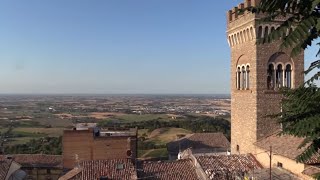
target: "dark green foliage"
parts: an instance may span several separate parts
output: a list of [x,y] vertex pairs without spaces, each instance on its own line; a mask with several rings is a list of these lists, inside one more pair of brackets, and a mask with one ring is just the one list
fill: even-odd
[[26,144],[22,144],[11,146],[7,146],[4,151],[7,154],[44,154],[61,155],[62,153],[62,138],[60,137],[45,137],[43,138],[37,139],[33,139],[27,143]]
[[[260,20],[261,23],[268,22],[281,22],[280,26],[276,30],[271,32],[268,36],[266,36],[258,41],[258,43],[268,43],[276,41],[280,41],[280,50],[287,48],[291,49],[291,57],[300,54],[303,50],[312,45],[316,39],[320,36],[320,0],[262,0],[258,7],[251,7],[246,9],[254,13],[263,13],[268,15]],[[313,74],[311,79],[306,82],[311,84],[314,80],[318,80],[320,75],[320,71]],[[320,69],[320,61],[315,61],[310,67],[307,71],[310,71],[316,68]],[[284,17],[287,19],[282,22],[277,20]],[[319,55],[320,51],[320,48],[316,54]],[[320,43],[315,44],[320,46]]]
[[[268,43],[276,41],[280,43],[280,49],[291,49],[291,56],[295,56],[299,54],[318,39],[320,34],[320,0],[262,0],[258,7],[251,7],[247,9],[253,13],[263,13],[267,16],[260,21],[261,23],[270,22],[281,22],[280,26],[274,31],[264,38],[259,40],[258,43]],[[284,91],[284,98],[282,102],[283,111],[278,116],[283,126],[282,134],[287,134],[299,137],[305,138],[305,141],[299,147],[306,147],[306,150],[296,158],[298,162],[305,162],[316,153],[319,151],[320,145],[320,89],[313,84],[314,81],[319,80],[320,75],[320,71],[314,73],[310,79],[302,86],[297,89]],[[320,62],[319,60],[312,63],[306,72],[307,73],[314,72],[315,69],[320,69]],[[286,21],[279,21],[277,19],[285,17]],[[320,51],[314,53],[319,56]],[[320,42],[315,45],[320,45]]]
[[313,86],[309,86],[307,87],[302,87],[292,90],[288,90],[284,91],[284,98],[282,104],[283,111],[280,115],[280,123],[282,123],[283,129],[283,134],[287,134],[299,137],[305,138],[305,141],[299,147],[307,147],[306,151],[297,157],[297,161],[301,162],[305,162],[314,154],[319,150],[320,140],[320,88]]
[[105,127],[118,127],[133,128],[137,127],[140,129],[148,129],[149,133],[156,129],[170,127],[181,128],[189,130],[193,132],[221,132],[225,134],[228,139],[230,139],[230,122],[224,119],[205,116],[187,116],[186,119],[180,120],[161,121],[161,120],[139,121],[124,123],[108,120],[99,122],[98,126]]

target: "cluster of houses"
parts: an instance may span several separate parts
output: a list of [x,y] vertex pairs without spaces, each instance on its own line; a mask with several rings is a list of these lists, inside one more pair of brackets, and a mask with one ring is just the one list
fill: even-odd
[[[167,144],[167,149],[169,153],[169,159],[165,161],[159,161],[137,160],[137,129],[100,129],[96,127],[91,127],[87,129],[82,127],[69,130],[65,130],[63,137],[63,155],[26,154],[4,155],[0,156],[0,179],[7,180],[105,180],[116,180],[120,179],[129,180],[141,179],[180,180],[213,180],[217,179],[221,180],[238,179],[269,179],[270,171],[257,161],[254,155],[250,154],[230,154],[230,143],[226,137],[221,133],[197,133],[188,135]],[[299,177],[279,167],[273,167],[271,171],[273,179],[299,179]]]

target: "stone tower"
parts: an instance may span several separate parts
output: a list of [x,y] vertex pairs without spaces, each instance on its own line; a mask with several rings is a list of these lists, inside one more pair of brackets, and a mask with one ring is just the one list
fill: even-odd
[[281,111],[280,103],[281,95],[278,90],[282,87],[294,88],[302,84],[304,80],[303,69],[304,71],[304,55],[303,53],[293,58],[289,57],[290,50],[279,51],[279,42],[267,44],[257,44],[257,38],[265,36],[279,26],[281,19],[277,22],[265,24],[258,22],[258,19],[262,17],[262,14],[253,14],[249,12],[239,15],[236,13],[237,9],[258,5],[259,0],[245,0],[245,2],[240,4],[227,12],[227,36],[231,51],[231,153],[251,153],[255,152],[255,148],[254,143],[258,140],[274,132],[282,127],[267,115],[275,114]]

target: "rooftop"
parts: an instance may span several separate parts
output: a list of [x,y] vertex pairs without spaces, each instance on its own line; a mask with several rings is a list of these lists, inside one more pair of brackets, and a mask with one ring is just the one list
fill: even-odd
[[8,169],[9,171],[10,165],[12,160],[4,159],[0,158],[0,179],[5,179],[7,175]]
[[250,154],[246,155],[227,155],[205,156],[197,156],[196,158],[200,165],[203,169],[207,176],[211,179],[221,179],[219,180],[227,179],[231,177],[242,177],[243,175],[244,174],[256,169],[260,169],[263,168],[254,157]]
[[40,167],[44,168],[47,167],[51,167],[62,168],[62,156],[58,155],[54,155],[36,154],[16,154],[14,155],[2,155],[0,156],[0,160],[9,159],[13,160],[18,163],[23,167]]
[[191,160],[187,159],[183,160],[181,160],[170,162],[143,162],[143,170],[142,174],[140,178],[145,179],[170,180],[187,180],[185,179],[192,180],[197,180],[199,179],[194,168]]
[[[273,153],[286,157],[290,159],[294,159],[299,155],[306,149],[305,147],[300,149],[299,150],[299,146],[304,140],[304,138],[301,138],[288,135],[282,135],[280,136],[276,133],[262,139],[255,143],[256,145],[257,146],[263,149],[269,150],[271,145]],[[306,162],[304,163],[309,164],[315,164],[320,163],[319,159],[318,161],[319,154],[318,154]]]
[[82,180],[95,179],[99,179],[103,177],[109,179],[118,179],[127,180],[136,179],[137,177],[136,172],[134,166],[129,159],[114,159],[112,160],[104,160],[84,161],[80,162],[78,168],[75,168],[67,173],[67,174],[63,176],[58,180]]

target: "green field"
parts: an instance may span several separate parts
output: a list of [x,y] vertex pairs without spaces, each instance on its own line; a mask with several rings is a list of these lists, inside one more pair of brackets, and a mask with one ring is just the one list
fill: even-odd
[[137,122],[142,121],[159,120],[163,120],[167,121],[171,119],[170,118],[168,115],[164,114],[144,114],[140,115],[136,114],[125,114],[127,115],[123,115],[117,116],[115,117],[121,121],[126,122],[131,122],[135,121]]
[[138,150],[138,157],[141,158],[148,158],[163,157],[167,157],[168,153],[166,148],[164,148],[166,144],[177,139],[179,134],[180,135],[185,135],[190,134],[193,132],[180,128],[160,128],[155,130],[149,133],[147,129],[139,129],[138,132],[138,136],[141,137],[146,137],[145,142],[150,142],[156,145],[159,145],[163,148],[143,150],[139,149]]

